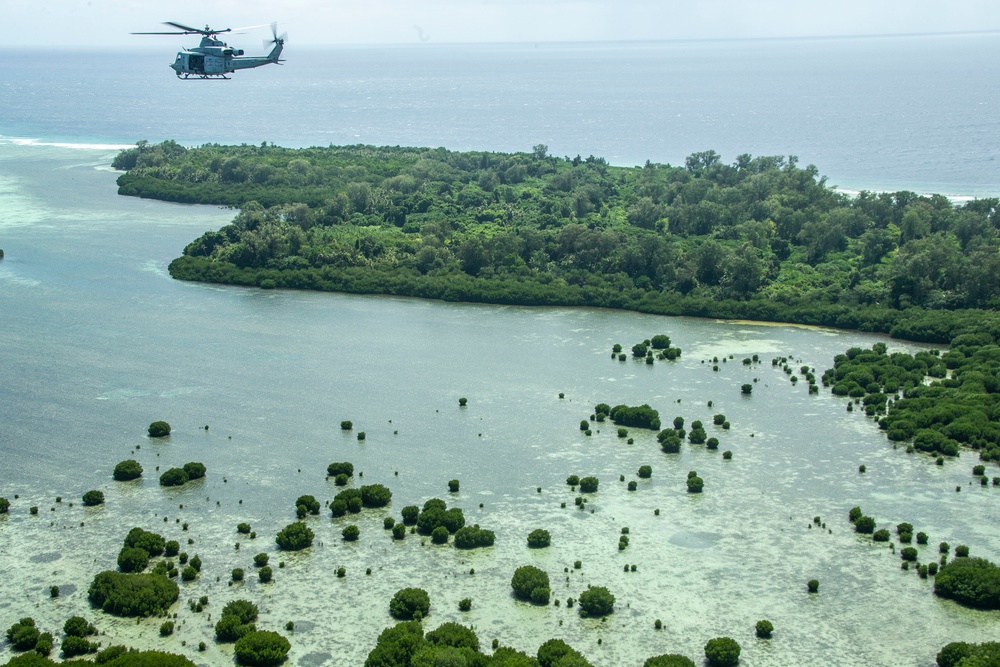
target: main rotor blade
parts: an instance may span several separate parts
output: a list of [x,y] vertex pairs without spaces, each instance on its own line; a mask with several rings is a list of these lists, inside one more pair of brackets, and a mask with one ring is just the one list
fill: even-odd
[[200,34],[206,36],[214,35],[231,32],[231,28],[215,30],[207,26],[203,29],[195,28],[174,22],[165,22],[164,24],[178,28],[185,31],[189,34]]
[[174,22],[169,21],[164,23],[164,25],[169,25],[182,30],[195,33],[203,33],[207,31],[197,28],[195,28]]
[[135,32],[129,33],[135,35],[183,35],[188,34],[188,32],[180,31],[176,31],[172,32]]
[[236,31],[249,30],[263,27],[267,27],[268,24],[260,24],[258,25],[245,26],[232,29],[232,30]]

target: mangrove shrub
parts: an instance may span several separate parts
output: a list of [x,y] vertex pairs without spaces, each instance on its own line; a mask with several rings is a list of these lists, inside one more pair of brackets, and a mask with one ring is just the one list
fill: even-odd
[[389,609],[391,616],[403,620],[419,619],[429,614],[430,602],[428,593],[424,589],[410,587],[398,590],[390,600]]
[[353,476],[354,470],[353,464],[349,462],[333,462],[328,465],[327,471],[327,475],[331,477],[336,477],[342,474],[346,475],[349,477]]
[[456,531],[454,538],[454,547],[462,549],[471,549],[475,548],[493,546],[495,539],[495,535],[493,531],[481,529],[478,524],[473,526],[465,526]]
[[[416,524],[418,532],[425,535],[432,534],[436,528],[443,527],[452,535],[465,525],[464,512],[459,508],[443,509],[444,503],[438,499],[430,499],[418,516]],[[433,503],[430,501],[438,501]]]
[[550,588],[549,583],[549,578],[546,572],[534,566],[529,565],[517,568],[511,580],[511,585],[514,595],[519,599],[528,601],[532,601],[536,598],[541,597],[541,591],[537,594],[533,596],[533,592],[537,589],[544,589],[547,603],[548,592]]
[[39,639],[40,633],[33,618],[27,617],[21,619],[10,627],[6,633],[7,639],[15,650],[22,651],[26,651],[35,648]]
[[170,434],[171,428],[167,422],[163,421],[153,421],[148,428],[148,435],[155,438],[162,437]]
[[876,523],[873,517],[867,516],[860,516],[854,523],[856,532],[862,534],[873,534],[876,526]]
[[727,637],[721,637],[710,640],[705,646],[705,655],[711,667],[727,667],[738,664],[741,650],[739,644],[731,638]]
[[159,484],[166,487],[175,486],[180,486],[188,482],[190,478],[187,472],[182,468],[171,468],[160,475]]
[[113,472],[113,478],[117,481],[127,481],[139,478],[143,472],[142,466],[136,460],[123,460],[116,465]]
[[104,493],[98,490],[90,490],[83,494],[82,501],[85,506],[94,506],[104,504]]
[[73,616],[64,623],[63,631],[66,635],[71,636],[84,637],[97,634],[97,628],[83,617],[77,616]]
[[62,640],[61,647],[65,659],[80,655],[83,655],[96,652],[101,644],[96,642],[92,642],[81,636],[69,635]]
[[963,557],[955,559],[940,567],[935,579],[934,591],[936,595],[954,600],[965,605],[985,609],[1000,609],[1000,567],[983,558]]
[[963,642],[952,642],[941,649],[937,656],[937,667],[990,667],[1000,664],[1000,642],[985,642],[981,644],[971,644]]
[[157,574],[125,574],[112,571],[105,571],[96,575],[88,590],[88,596],[91,603],[106,612],[114,615],[132,617],[161,616],[166,614],[169,607],[178,599],[179,591],[177,584],[165,576]]
[[189,462],[184,464],[183,468],[187,475],[189,480],[196,480],[204,477],[206,473],[206,468],[201,462]]
[[276,542],[279,547],[284,550],[295,551],[304,549],[311,546],[314,536],[313,531],[305,524],[301,522],[295,522],[287,526],[276,534]]
[[677,431],[673,429],[666,429],[658,432],[657,439],[661,446],[661,450],[666,453],[677,453],[681,450],[682,440]]
[[135,527],[129,531],[124,541],[124,546],[129,547],[136,547],[145,550],[151,556],[158,556],[164,552],[166,543],[161,535]]
[[542,548],[550,546],[550,542],[551,540],[549,531],[539,528],[530,532],[527,538],[528,548]]
[[392,494],[387,487],[381,484],[375,484],[361,486],[360,491],[362,505],[367,508],[377,508],[387,506],[391,500]]
[[419,507],[412,505],[410,506],[402,507],[401,513],[403,522],[406,525],[411,526],[416,524],[420,511]]
[[661,424],[658,411],[652,408],[647,403],[640,406],[633,406],[619,405],[612,408],[609,415],[613,422],[617,425],[634,427],[655,430],[659,430]]
[[320,503],[311,495],[302,495],[295,502],[296,509],[303,507],[307,513],[318,516],[320,508]]
[[601,586],[589,586],[586,590],[580,594],[578,601],[581,615],[589,617],[600,617],[608,615],[614,611],[615,596],[605,587]]
[[455,648],[468,648],[474,651],[478,651],[480,645],[478,637],[473,630],[454,622],[447,622],[425,635],[425,640],[431,644],[441,646],[449,646]]
[[664,655],[654,656],[649,658],[643,663],[643,667],[696,667],[695,663],[685,656],[678,654],[662,654]]
[[226,604],[222,610],[220,619],[215,626],[215,633],[218,640],[222,642],[235,642],[241,637],[255,630],[254,621],[258,618],[259,611],[256,605],[248,600],[242,599],[236,599]]
[[238,663],[251,667],[270,667],[279,665],[285,661],[291,646],[289,641],[279,633],[268,631],[253,631],[238,639],[234,647],[234,652]]
[[148,566],[150,555],[146,550],[140,548],[125,546],[120,551],[117,560],[117,564],[120,571],[124,573],[133,573],[142,572]]
[[[542,644],[537,651],[537,665],[541,667],[591,667],[589,662],[577,651],[560,639],[550,639]],[[536,663],[529,661],[520,660],[511,664],[520,667],[528,667]]]

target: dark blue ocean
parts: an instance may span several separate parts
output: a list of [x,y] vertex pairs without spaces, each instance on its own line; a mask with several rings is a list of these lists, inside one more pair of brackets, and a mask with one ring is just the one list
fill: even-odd
[[[477,45],[432,45],[314,49],[287,47],[285,65],[240,72],[230,81],[178,81],[167,67],[181,43],[165,40],[152,50],[125,52],[0,51],[0,138],[48,142],[125,144],[171,138],[186,144],[271,142],[288,146],[347,144],[405,145],[522,152],[541,142],[555,155],[596,155],[618,165],[638,165],[650,161],[677,164],[694,151],[714,149],[730,162],[740,153],[798,155],[801,164],[815,164],[831,183],[846,189],[908,189],[959,196],[1000,195],[1000,167],[996,137],[1000,135],[1000,34],[879,38],[686,42]],[[231,41],[254,53],[254,45]]]

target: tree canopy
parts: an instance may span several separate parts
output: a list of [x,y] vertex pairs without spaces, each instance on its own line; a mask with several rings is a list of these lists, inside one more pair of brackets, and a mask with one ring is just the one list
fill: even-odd
[[158,574],[125,574],[112,571],[105,571],[96,575],[88,591],[89,600],[95,606],[108,613],[119,616],[160,616],[165,615],[170,606],[178,599],[179,589],[177,584],[165,576]]
[[982,461],[1000,460],[1000,353],[995,333],[982,322],[978,331],[956,335],[948,351],[929,350],[910,354],[899,352],[888,354],[885,344],[876,344],[869,350],[854,347],[835,357],[834,366],[823,374],[822,381],[836,395],[860,400],[866,414],[878,420],[878,425],[891,441],[912,443],[913,449],[931,454],[955,457],[964,446],[978,451]]
[[606,616],[614,611],[615,596],[605,587],[601,586],[589,586],[586,590],[580,594],[579,601],[580,613],[585,616],[598,617]]
[[151,437],[162,437],[168,435],[171,431],[170,425],[164,421],[153,421],[148,428],[148,435]]
[[726,667],[738,664],[741,648],[737,642],[731,638],[727,637],[718,637],[708,641],[705,646],[705,655],[711,667]]
[[495,534],[492,530],[482,529],[478,524],[471,526],[465,526],[457,530],[454,535],[454,547],[461,549],[470,549],[493,546],[495,542]]
[[252,667],[270,667],[281,664],[286,661],[287,654],[291,647],[290,642],[283,636],[275,632],[255,630],[244,635],[235,642],[234,652],[238,663]]
[[[797,322],[892,333],[899,336],[946,343],[966,318],[987,316],[995,323],[1000,273],[998,198],[975,200],[957,206],[941,195],[921,196],[911,192],[844,194],[830,188],[815,166],[799,167],[796,157],[739,155],[728,165],[713,150],[694,154],[677,166],[647,162],[643,167],[612,167],[599,157],[563,159],[540,153],[455,152],[442,149],[360,146],[296,149],[262,145],[182,147],[168,140],[158,145],[142,144],[122,152],[113,164],[128,171],[119,177],[119,193],[181,202],[229,205],[241,209],[231,224],[194,240],[169,269],[175,278],[258,286],[392,294],[489,303],[604,306],[654,313]],[[934,326],[920,325],[929,312]]]
[[218,640],[224,642],[234,642],[257,629],[254,624],[259,612],[257,606],[248,600],[238,599],[229,602],[223,607],[220,617],[215,626],[215,633]]
[[118,481],[128,481],[138,478],[142,475],[143,469],[141,465],[136,461],[131,459],[119,462],[115,467],[113,474],[113,478]]
[[942,566],[935,577],[934,590],[936,595],[952,599],[965,605],[988,609],[1000,609],[1000,567],[985,559],[980,558],[958,557]]
[[287,526],[278,532],[276,536],[276,542],[280,549],[291,551],[296,551],[304,549],[311,546],[314,538],[314,533],[304,522],[295,522]]
[[398,590],[390,600],[389,611],[393,617],[403,620],[418,619],[428,615],[430,607],[430,598],[426,591],[419,588],[409,587]]
[[511,585],[514,595],[519,599],[536,602],[548,602],[550,586],[548,574],[535,566],[527,565],[516,569],[511,581]]

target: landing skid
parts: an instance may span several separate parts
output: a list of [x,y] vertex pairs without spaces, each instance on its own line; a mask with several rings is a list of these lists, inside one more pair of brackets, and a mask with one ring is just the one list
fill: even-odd
[[197,80],[208,80],[213,79],[220,80],[228,80],[232,79],[222,74],[201,74],[177,73],[177,79],[186,80],[192,79]]

